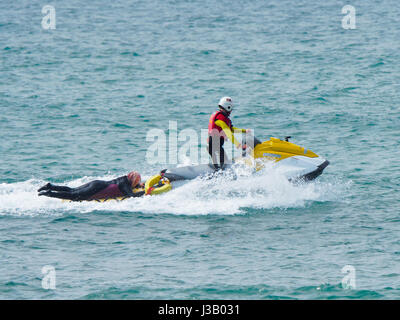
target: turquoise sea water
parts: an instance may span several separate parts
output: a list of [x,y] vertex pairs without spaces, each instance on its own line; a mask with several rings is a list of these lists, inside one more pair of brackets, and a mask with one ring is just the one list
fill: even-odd
[[[222,1],[51,1],[56,10],[56,30],[44,30],[41,25],[43,1],[0,1],[0,299],[385,299],[400,299],[400,195],[399,105],[400,97],[400,6],[398,1]],[[120,203],[65,203],[54,199],[37,197],[36,188],[48,181],[75,186],[93,179],[107,179],[123,175],[135,168],[148,177],[164,166],[146,162],[146,134],[153,128],[167,129],[170,121],[178,121],[178,130],[192,128],[198,131],[205,128],[219,98],[226,95],[232,96],[236,103],[233,120],[236,126],[253,128],[259,138],[292,136],[293,142],[308,148],[332,162],[321,177],[308,184],[292,185],[271,170],[236,180],[194,181],[165,195],[128,200]],[[356,8],[356,30],[343,30],[341,9],[348,3]],[[42,267],[52,265],[56,272],[56,290],[42,289]],[[344,289],[342,268],[347,265],[354,266],[356,288]]]

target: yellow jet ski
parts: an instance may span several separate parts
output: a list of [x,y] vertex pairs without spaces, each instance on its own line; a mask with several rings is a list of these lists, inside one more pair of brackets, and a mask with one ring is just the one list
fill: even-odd
[[[319,176],[329,164],[329,161],[319,156],[310,150],[290,142],[288,136],[283,140],[272,137],[269,140],[262,142],[253,136],[254,143],[250,151],[245,151],[241,158],[234,159],[233,164],[226,164],[224,170],[230,169],[234,164],[242,163],[253,168],[257,171],[264,167],[266,163],[273,163],[276,168],[287,178],[291,181],[302,180],[312,180]],[[200,176],[208,176],[216,172],[213,164],[199,164],[201,165],[185,166],[166,170],[164,176],[171,181],[193,179]]]

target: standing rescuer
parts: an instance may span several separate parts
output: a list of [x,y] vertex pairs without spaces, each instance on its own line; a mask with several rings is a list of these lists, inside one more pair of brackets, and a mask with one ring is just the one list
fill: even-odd
[[[229,97],[224,97],[220,99],[218,106],[219,110],[212,114],[209,121],[208,132],[208,151],[212,159],[212,162],[216,170],[217,169],[223,169],[225,164],[228,159],[223,147],[224,142],[228,138],[239,149],[246,149],[247,146],[242,144],[238,142],[234,135],[233,131],[237,131],[245,133],[251,131],[248,129],[243,129],[237,128],[232,126],[232,123],[229,117],[233,109],[233,100]],[[217,154],[219,154],[219,166],[217,160]]]

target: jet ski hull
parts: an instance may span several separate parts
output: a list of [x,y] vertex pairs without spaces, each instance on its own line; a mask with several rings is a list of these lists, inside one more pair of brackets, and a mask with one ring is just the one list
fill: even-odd
[[[285,141],[272,137],[267,141],[261,142],[257,139],[253,137],[255,145],[252,151],[248,153],[249,157],[240,158],[232,164],[225,165],[224,170],[231,169],[233,165],[240,163],[253,167],[256,172],[263,168],[263,163],[269,163],[273,162],[274,166],[278,172],[285,176],[288,180],[292,181],[303,180],[308,181],[317,178],[329,164],[329,161],[319,156],[310,150],[289,142],[287,137]],[[164,174],[170,181],[189,180],[204,176],[210,176],[216,172],[214,166],[207,164],[202,164],[198,165],[178,167],[173,169],[167,169]],[[256,160],[255,166],[251,158]]]
[[[319,157],[311,160],[313,161],[306,161],[309,159],[301,159],[301,156],[296,158],[289,158],[276,163],[276,169],[286,177],[289,181],[298,181],[300,180],[309,181],[313,180],[322,174],[323,170],[329,165],[329,161]],[[191,180],[196,178],[209,176],[215,173],[216,171],[213,166],[206,164],[199,164],[201,165],[186,166],[165,170],[164,176],[171,181]],[[226,165],[224,170],[232,169],[232,165]]]
[[292,181],[301,180],[308,181],[313,180],[322,174],[323,170],[329,165],[329,161],[321,157],[311,158],[306,157],[302,156],[294,156],[277,162],[275,166],[279,172],[283,174],[288,180]]
[[[164,174],[165,177],[171,181],[190,180],[203,176],[208,176],[213,174],[217,171],[215,169],[212,165],[206,164],[198,164],[200,165],[186,166],[179,167],[172,169],[167,169]],[[224,170],[231,168],[231,165],[226,165]]]
[[317,169],[309,173],[304,175],[302,178],[303,180],[308,181],[314,180],[316,178],[320,175],[321,175],[324,169],[328,166],[330,162],[327,160],[326,160],[320,165],[319,165]]

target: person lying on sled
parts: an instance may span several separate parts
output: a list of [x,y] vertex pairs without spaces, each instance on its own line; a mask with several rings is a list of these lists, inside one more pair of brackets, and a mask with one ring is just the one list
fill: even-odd
[[109,181],[95,180],[78,187],[72,188],[65,186],[59,186],[48,183],[40,188],[38,190],[40,196],[44,196],[75,201],[92,200],[109,199],[121,197],[138,197],[143,195],[145,191],[134,192],[132,191],[136,188],[145,186],[141,182],[141,177],[139,173],[135,171],[133,171],[125,175]]

